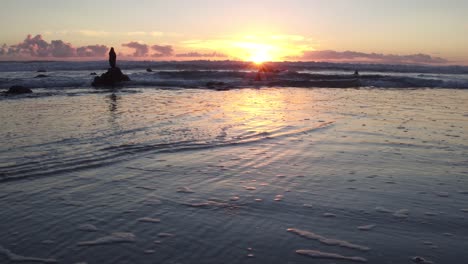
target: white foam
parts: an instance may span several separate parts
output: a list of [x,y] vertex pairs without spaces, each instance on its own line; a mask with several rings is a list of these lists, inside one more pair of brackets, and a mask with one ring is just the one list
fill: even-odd
[[78,227],[78,230],[83,231],[90,232],[94,232],[98,231],[98,228],[95,226],[91,224],[83,224]]
[[400,209],[393,213],[393,216],[400,218],[407,218],[409,214],[409,210],[407,209]]
[[154,223],[160,223],[160,219],[156,218],[147,217],[143,217],[136,220],[139,222]]
[[182,193],[193,193],[195,192],[191,189],[187,187],[178,187],[177,190],[177,192]]
[[252,186],[245,186],[243,187],[247,190],[256,190],[256,187]]
[[163,233],[158,233],[158,235],[156,236],[164,238],[170,237],[173,237],[174,235],[174,234],[162,232]]
[[326,217],[331,218],[336,217],[336,214],[330,213],[324,213],[323,216]]
[[357,262],[367,262],[367,259],[363,258],[364,257],[350,256],[344,256],[339,254],[333,253],[324,252],[316,250],[302,249],[300,249],[295,251],[297,254],[304,255],[309,257],[325,259],[326,259],[347,260]]
[[357,228],[360,230],[365,231],[367,231],[372,229],[377,225],[373,224],[369,224],[369,225],[358,226]]
[[0,245],[0,254],[5,255],[10,261],[15,262],[31,262],[50,263],[57,263],[57,260],[55,259],[50,259],[31,257],[23,256],[16,254],[5,248]]
[[413,257],[412,260],[414,263],[423,264],[433,264],[433,262],[425,259],[421,257],[417,256],[415,257]]
[[282,195],[276,195],[274,199],[274,201],[282,201],[282,200],[284,196]]
[[135,242],[136,238],[134,234],[126,232],[115,232],[108,236],[102,237],[95,240],[79,242],[77,245],[80,246],[90,246],[106,244],[121,243],[131,243]]
[[370,248],[365,246],[355,244],[342,240],[327,238],[323,236],[307,231],[294,228],[288,228],[287,231],[298,235],[306,238],[316,240],[322,243],[327,245],[338,246],[353,249],[364,251],[366,251],[370,250]]

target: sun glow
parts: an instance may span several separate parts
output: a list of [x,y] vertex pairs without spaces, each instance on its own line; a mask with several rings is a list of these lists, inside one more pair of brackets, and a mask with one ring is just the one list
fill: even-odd
[[255,63],[256,64],[261,64],[267,61],[271,61],[273,60],[271,55],[267,52],[269,51],[262,50],[258,50],[250,56],[249,61],[251,61]]
[[274,46],[261,43],[249,42],[240,42],[236,43],[239,48],[243,49],[246,54],[244,57],[244,60],[249,61],[251,61],[257,64],[260,64],[267,61],[272,61],[276,59],[274,55],[277,51],[278,48]]

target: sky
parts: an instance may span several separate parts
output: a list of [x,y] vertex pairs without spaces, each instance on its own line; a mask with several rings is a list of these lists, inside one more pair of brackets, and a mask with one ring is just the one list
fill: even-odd
[[30,59],[87,60],[105,57],[110,46],[115,48],[120,57],[130,59],[153,60],[232,59],[257,61],[272,60],[276,61],[289,60],[349,61],[387,63],[468,64],[468,0],[392,0],[235,0],[134,0],[130,1],[86,0],[65,1],[61,0],[2,0],[0,12],[0,60]]

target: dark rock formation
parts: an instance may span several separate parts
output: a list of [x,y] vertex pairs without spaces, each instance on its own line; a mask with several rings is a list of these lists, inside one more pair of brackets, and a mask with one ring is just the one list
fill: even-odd
[[40,75],[35,76],[35,78],[45,78],[49,76],[42,74],[38,74]]
[[222,82],[211,81],[206,83],[206,87],[209,89],[217,90],[218,91],[222,91],[229,90],[230,88],[226,83]]
[[122,82],[126,81],[130,81],[130,78],[126,75],[124,75],[120,69],[121,68],[115,67],[113,68],[109,68],[108,71],[100,76],[95,77],[94,82],[93,80],[92,86],[96,87],[103,86],[113,86]]
[[98,74],[95,72],[90,73],[91,76],[94,76]]
[[147,72],[151,72],[154,71],[150,68],[147,68],[146,70]]
[[36,71],[39,73],[43,73],[48,72],[44,69],[40,69]]
[[111,67],[111,68],[115,68],[116,66],[116,54],[113,47],[111,47],[109,54],[109,63]]
[[28,88],[22,86],[14,85],[15,86],[11,86],[7,92],[6,90],[6,94],[19,94],[32,93],[32,90]]
[[112,47],[109,53],[109,63],[111,67],[108,71],[100,76],[95,77],[92,86],[96,87],[103,86],[113,86],[122,82],[126,81],[130,81],[130,78],[126,75],[123,74],[120,68],[116,67],[116,54],[113,47]]

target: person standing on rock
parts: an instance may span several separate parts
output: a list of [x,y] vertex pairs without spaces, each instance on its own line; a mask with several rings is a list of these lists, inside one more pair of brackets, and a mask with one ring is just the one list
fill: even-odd
[[109,54],[109,61],[111,68],[115,68],[116,66],[116,54],[113,47],[111,47]]

